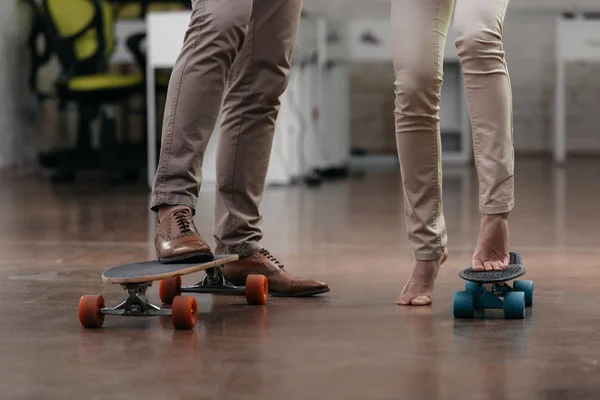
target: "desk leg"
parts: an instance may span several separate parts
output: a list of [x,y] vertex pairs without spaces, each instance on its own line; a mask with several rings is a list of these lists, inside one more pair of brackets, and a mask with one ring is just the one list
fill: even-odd
[[147,182],[150,188],[152,187],[156,168],[156,100],[155,71],[154,67],[148,64],[147,69]]
[[567,186],[567,173],[565,168],[554,168],[553,170],[555,213],[555,247],[559,248],[563,248],[567,245],[566,240],[567,236],[566,233],[566,212],[568,187]]
[[553,156],[555,164],[561,164],[565,162],[566,158],[566,107],[565,100],[566,92],[565,87],[564,64],[561,60],[557,60],[557,71],[555,93],[555,119],[553,151]]

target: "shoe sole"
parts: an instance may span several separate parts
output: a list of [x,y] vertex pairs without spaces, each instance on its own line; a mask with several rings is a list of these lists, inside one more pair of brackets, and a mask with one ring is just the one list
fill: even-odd
[[308,297],[329,292],[331,290],[328,288],[318,288],[320,289],[315,289],[299,292],[286,293],[282,292],[273,292],[269,291],[269,295],[273,296],[274,297]]
[[214,254],[210,253],[195,253],[191,254],[169,258],[159,258],[159,262],[164,264],[185,263],[201,263],[213,261],[215,258]]

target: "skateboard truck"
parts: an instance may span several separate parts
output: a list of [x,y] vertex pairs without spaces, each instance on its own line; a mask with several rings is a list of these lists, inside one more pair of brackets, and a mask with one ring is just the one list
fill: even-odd
[[[199,283],[189,286],[180,286],[180,293],[202,293],[242,295],[246,292],[246,288],[237,286],[234,285],[225,279],[219,266],[206,270],[206,276]],[[163,299],[161,295],[161,301],[168,300],[167,298]]]
[[85,295],[80,300],[78,312],[79,319],[83,327],[88,328],[100,328],[103,324],[105,315],[129,316],[138,317],[165,316],[171,316],[173,324],[176,329],[192,329],[196,325],[197,317],[197,302],[193,297],[185,296],[177,296],[174,300],[170,309],[162,309],[149,301],[146,295],[147,289],[152,286],[152,282],[147,282],[143,283],[130,283],[122,284],[123,289],[127,291],[129,295],[127,299],[113,308],[105,307],[105,302],[103,296],[93,295]]
[[152,286],[152,281],[148,283],[134,284],[123,284],[122,288],[128,292],[129,296],[125,301],[113,308],[103,308],[99,311],[105,315],[132,316],[171,316],[171,310],[167,309],[162,309],[149,301],[146,296],[146,290]]
[[265,305],[268,288],[267,278],[263,275],[247,275],[245,286],[238,286],[234,285],[225,279],[220,267],[216,266],[205,270],[206,274],[202,281],[190,286],[182,286],[181,276],[174,276],[160,281],[159,288],[159,295],[162,303],[167,305],[172,304],[175,298],[183,293],[211,294],[230,295],[245,295],[248,305]]
[[222,273],[220,267],[215,267],[209,269],[205,271],[206,275],[200,284],[204,285],[221,286],[227,286],[225,285],[234,286],[227,282]]

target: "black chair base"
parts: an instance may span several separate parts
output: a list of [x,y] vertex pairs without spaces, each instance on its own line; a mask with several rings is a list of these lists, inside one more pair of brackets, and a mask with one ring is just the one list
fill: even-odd
[[145,145],[120,145],[112,148],[110,152],[100,150],[84,149],[67,149],[39,155],[38,160],[40,167],[50,172],[50,180],[55,184],[70,184],[76,181],[79,172],[88,171],[102,171],[109,175],[110,183],[115,185],[135,183],[144,169],[146,160],[146,150]]

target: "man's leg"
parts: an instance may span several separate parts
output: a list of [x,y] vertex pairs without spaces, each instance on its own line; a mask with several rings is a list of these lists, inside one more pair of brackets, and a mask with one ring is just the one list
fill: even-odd
[[443,52],[453,8],[453,0],[392,0],[393,55],[396,79],[396,138],[403,182],[408,236],[415,260],[412,273],[396,303],[403,305],[429,305],[432,301],[432,294],[439,267],[447,257],[447,236],[442,204],[442,181],[439,109],[443,70]]
[[512,97],[509,76],[502,41],[502,27],[509,0],[480,1],[476,0],[458,0],[455,12],[456,45],[462,66],[472,127],[475,159],[479,180],[479,207],[482,214],[479,238],[473,258],[473,269],[477,271],[507,269],[509,261],[509,247],[508,214],[514,207],[514,153],[512,139]]
[[209,247],[200,236],[193,222],[193,216],[201,181],[201,168],[204,154],[218,116],[227,77],[247,34],[252,10],[252,0],[193,0],[193,9],[190,24],[186,34],[182,50],[174,68],[168,90],[163,128],[161,154],[154,183],[151,208],[158,213],[159,222],[155,240],[158,258],[163,262],[212,260],[213,255]]
[[287,0],[271,1],[255,0],[247,38],[233,67],[224,104],[222,124],[217,156],[217,184],[218,188],[215,215],[215,236],[217,243],[217,254],[232,253],[240,255],[241,259],[224,267],[223,272],[226,278],[234,284],[243,285],[248,273],[261,273],[267,276],[270,293],[277,295],[297,296],[323,293],[329,290],[326,284],[293,276],[285,271],[280,263],[258,244],[263,235],[259,225],[261,221],[259,206],[263,193],[277,117],[280,104],[279,98],[285,90],[290,70],[290,60],[300,17],[302,0]]

